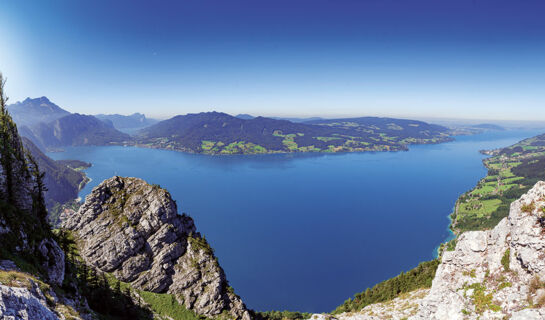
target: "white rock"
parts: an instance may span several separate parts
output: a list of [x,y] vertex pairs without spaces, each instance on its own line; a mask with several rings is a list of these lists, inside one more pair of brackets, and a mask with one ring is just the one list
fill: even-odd
[[2,319],[33,320],[55,320],[59,319],[55,313],[47,307],[47,303],[43,294],[40,290],[34,283],[31,289],[15,287],[9,287],[4,285],[0,285],[0,315]]
[[[545,207],[545,182],[538,182],[529,192],[516,201],[512,203],[509,216],[501,221],[493,230],[467,232],[460,235],[454,252],[445,252],[429,293],[422,301],[417,314],[409,318],[414,320],[451,319],[501,319],[512,315],[514,319],[545,319],[545,309],[528,309],[528,285],[534,276],[545,275],[545,233],[538,221],[539,209]],[[482,305],[480,310],[476,310],[474,295],[483,293],[492,297],[491,303]],[[537,208],[531,213],[523,212],[520,207],[533,202]],[[501,261],[509,248],[509,267],[511,271],[506,271]],[[485,290],[476,290],[477,285]]]

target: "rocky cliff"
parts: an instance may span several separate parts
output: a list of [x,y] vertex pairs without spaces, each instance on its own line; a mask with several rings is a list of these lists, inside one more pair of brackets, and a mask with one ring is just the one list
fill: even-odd
[[413,319],[501,319],[508,317],[515,319],[545,319],[545,261],[545,182],[538,182],[529,192],[511,204],[509,216],[501,221],[494,229],[486,231],[474,231],[463,233],[458,240],[455,250],[445,252],[428,296],[424,298],[417,314]]
[[166,190],[148,184],[141,179],[114,177],[103,182],[93,190],[77,213],[63,222],[63,226],[73,231],[82,258],[90,265],[103,272],[111,273],[119,280],[130,283],[135,288],[152,292],[173,294],[181,304],[199,314],[212,317],[227,313],[234,319],[249,319],[250,315],[239,297],[235,295],[229,286],[224,273],[206,240],[197,232],[193,221],[189,216],[177,214],[177,205]]

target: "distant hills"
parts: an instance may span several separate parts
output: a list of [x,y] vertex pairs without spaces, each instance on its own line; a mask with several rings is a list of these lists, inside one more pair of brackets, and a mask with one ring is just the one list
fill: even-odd
[[495,124],[481,123],[483,124],[472,125],[471,127],[473,128],[485,130],[502,131],[504,131],[507,130],[503,127]]
[[143,146],[209,154],[243,154],[293,152],[338,152],[407,150],[407,144],[437,143],[451,140],[448,128],[419,121],[372,117],[328,120],[317,120],[300,123],[261,117],[250,118],[246,115],[233,116],[218,112],[208,112],[177,116],[141,130],[135,136],[136,144]]
[[466,124],[455,124],[447,125],[453,135],[471,135],[478,134],[489,131],[504,131],[507,129],[499,125],[486,123],[479,124],[472,124],[474,125]]
[[[280,120],[285,120],[293,122],[304,122],[316,120],[323,120],[323,118],[319,117],[300,118],[292,117],[270,117],[271,119]],[[247,120],[252,119],[256,118],[254,116],[247,114],[239,114],[234,117]]]
[[[131,139],[129,135],[121,132],[115,128],[112,122],[103,121],[91,115],[83,115],[75,113],[71,113],[61,108],[45,97],[33,99],[28,98],[23,101],[8,106],[8,109],[14,120],[17,123],[20,135],[29,139],[38,147],[42,150],[53,150],[67,146],[88,145],[99,145],[118,144]],[[116,115],[112,117],[119,123],[123,123],[123,116]],[[126,116],[136,122],[142,121],[142,117],[134,116]]]
[[99,114],[95,115],[95,117],[110,124],[114,127],[119,130],[136,129],[140,129],[154,124],[158,122],[158,120],[148,118],[143,114],[139,113],[135,113],[128,116],[116,114]]

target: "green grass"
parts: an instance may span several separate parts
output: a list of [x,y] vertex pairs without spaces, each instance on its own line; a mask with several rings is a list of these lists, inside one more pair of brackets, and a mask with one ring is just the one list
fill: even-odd
[[320,141],[327,142],[335,140],[340,140],[343,138],[337,137],[316,137],[314,138]]
[[204,317],[196,315],[193,311],[186,309],[184,305],[179,304],[174,295],[170,294],[162,294],[143,291],[138,291],[138,293],[151,308],[154,312],[162,316],[170,317],[175,320],[196,320],[207,319]]
[[206,151],[210,151],[215,146],[215,142],[213,141],[211,141],[203,140],[201,146],[202,150]]
[[471,297],[477,314],[481,314],[488,310],[496,312],[501,310],[501,307],[497,305],[493,302],[493,293],[487,293],[486,288],[483,284],[479,283],[475,283],[465,288],[468,289],[473,289],[473,293]]

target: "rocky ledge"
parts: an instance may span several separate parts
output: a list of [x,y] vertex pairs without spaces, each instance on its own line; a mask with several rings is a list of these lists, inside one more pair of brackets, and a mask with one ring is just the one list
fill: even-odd
[[511,204],[509,217],[504,218],[493,230],[465,232],[459,238],[454,251],[444,252],[429,294],[421,301],[418,313],[409,319],[417,320],[424,319],[545,319],[545,182],[538,182],[529,192]]
[[72,230],[82,257],[87,263],[102,272],[110,273],[120,280],[129,283],[136,288],[147,291],[174,294],[181,304],[201,315],[213,317],[226,312],[231,318],[249,320],[250,316],[244,304],[229,286],[224,273],[206,240],[197,232],[193,221],[188,215],[178,215],[176,204],[166,190],[136,178],[124,178],[116,176],[103,182],[93,190],[76,214],[63,221],[63,227]]

